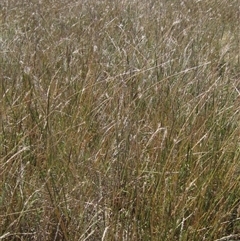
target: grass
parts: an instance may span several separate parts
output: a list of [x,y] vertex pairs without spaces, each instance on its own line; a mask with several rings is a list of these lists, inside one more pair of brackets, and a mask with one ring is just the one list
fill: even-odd
[[1,80],[0,121],[1,125],[0,140],[1,144],[0,175],[0,240],[137,240],[210,240],[240,240],[239,204],[240,142],[239,114],[240,86],[240,19],[239,1],[169,1],[112,1],[108,0],[92,1],[49,1],[43,0],[38,3],[23,1],[2,1],[0,8],[0,76]]

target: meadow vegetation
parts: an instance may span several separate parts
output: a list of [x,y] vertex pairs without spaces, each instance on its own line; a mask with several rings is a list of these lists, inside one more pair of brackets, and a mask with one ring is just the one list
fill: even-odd
[[138,241],[240,240],[240,189],[239,185],[240,161],[240,9],[239,0],[190,1],[118,0],[57,0],[26,1],[2,0],[0,6],[0,156],[0,240],[55,240],[106,241],[115,240]]

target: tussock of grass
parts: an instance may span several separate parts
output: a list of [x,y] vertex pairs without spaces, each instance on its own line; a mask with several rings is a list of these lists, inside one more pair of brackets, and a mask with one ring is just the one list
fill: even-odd
[[184,1],[63,1],[42,1],[38,3],[22,1],[2,1],[0,11],[1,128],[0,195],[0,239],[7,240],[207,240],[224,240],[240,236],[239,213],[239,162],[240,158],[239,99],[240,92],[239,75],[240,42],[239,1],[193,1],[188,3]]

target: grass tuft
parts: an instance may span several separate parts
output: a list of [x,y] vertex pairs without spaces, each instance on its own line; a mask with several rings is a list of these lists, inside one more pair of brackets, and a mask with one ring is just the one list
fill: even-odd
[[1,85],[0,116],[0,154],[0,240],[13,240],[132,240],[236,240],[240,240],[240,191],[239,187],[240,159],[240,115],[239,111],[240,89],[240,28],[240,10],[238,1],[177,1],[112,1],[108,0],[92,1],[43,1],[37,2],[17,1],[3,1],[0,5],[0,81]]

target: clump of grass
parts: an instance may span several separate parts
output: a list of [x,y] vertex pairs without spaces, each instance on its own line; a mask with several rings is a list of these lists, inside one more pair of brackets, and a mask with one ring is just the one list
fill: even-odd
[[200,240],[224,240],[240,236],[239,215],[239,161],[240,157],[239,136],[239,97],[240,93],[239,76],[239,13],[238,1],[226,1],[207,3],[203,1],[192,2],[146,1],[55,1],[51,3],[44,0],[39,3],[15,2],[2,2],[0,16],[1,105],[0,218],[0,239],[7,240]]

